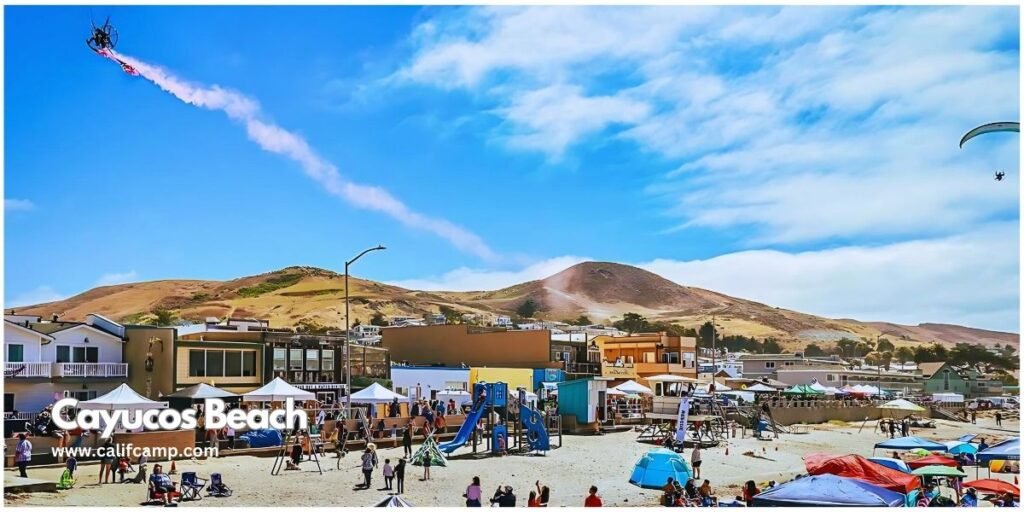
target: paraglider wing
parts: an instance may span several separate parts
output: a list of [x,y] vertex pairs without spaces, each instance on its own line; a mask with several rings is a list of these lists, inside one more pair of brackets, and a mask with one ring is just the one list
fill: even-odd
[[966,133],[960,141],[960,147],[962,148],[966,142],[977,136],[989,133],[998,132],[1020,132],[1020,122],[995,122],[982,125],[975,128]]

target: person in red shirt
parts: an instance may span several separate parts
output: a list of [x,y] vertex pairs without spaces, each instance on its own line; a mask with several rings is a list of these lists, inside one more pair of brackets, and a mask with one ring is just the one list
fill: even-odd
[[745,483],[743,490],[743,499],[746,505],[751,506],[752,501],[753,497],[762,492],[756,486],[755,481],[750,480]]
[[596,486],[591,486],[589,490],[589,494],[584,503],[584,507],[603,507],[603,503],[600,497],[597,495],[598,489]]

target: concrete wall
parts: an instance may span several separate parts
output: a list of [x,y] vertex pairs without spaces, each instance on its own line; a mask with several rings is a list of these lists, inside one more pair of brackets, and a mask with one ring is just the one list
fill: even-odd
[[508,386],[509,393],[515,393],[518,387],[523,387],[529,391],[533,389],[533,369],[517,368],[472,368],[470,371],[470,389],[478,382],[505,382]]
[[549,332],[545,330],[525,331],[484,330],[464,325],[440,325],[436,326],[391,328],[382,329],[382,345],[389,350],[392,361],[420,365],[438,364],[455,367],[463,365],[478,367],[547,368],[560,366],[550,361],[550,347]]
[[[125,326],[127,341],[124,346],[124,362],[128,363],[128,384],[133,390],[150,399],[157,399],[162,395],[172,394],[175,390],[174,383],[175,359],[174,361],[175,332],[172,327]],[[151,357],[153,361],[152,371],[146,371],[146,360]]]
[[[839,420],[849,422],[864,421],[865,417],[872,420],[876,420],[882,417],[895,417],[899,419],[911,414],[910,412],[885,410],[874,407],[798,407],[772,408],[772,415],[776,422],[782,425],[790,425],[800,423],[824,423],[830,420]],[[923,417],[929,417],[929,411],[914,413]]]

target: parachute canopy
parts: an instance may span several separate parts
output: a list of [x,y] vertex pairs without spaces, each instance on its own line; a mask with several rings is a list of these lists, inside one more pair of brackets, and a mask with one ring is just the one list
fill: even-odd
[[1020,132],[1020,122],[995,122],[979,126],[967,132],[962,138],[959,145],[962,148],[966,142],[980,135],[997,132]]

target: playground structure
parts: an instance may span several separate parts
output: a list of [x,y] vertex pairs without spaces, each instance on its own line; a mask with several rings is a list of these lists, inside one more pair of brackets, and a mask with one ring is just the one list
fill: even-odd
[[[518,409],[513,411],[513,403],[509,399],[507,383],[501,382],[492,383],[478,382],[473,387],[471,407],[466,419],[453,440],[439,445],[437,449],[446,454],[450,454],[467,443],[471,443],[473,453],[477,453],[480,445],[486,440],[486,452],[497,455],[513,452],[545,452],[551,449],[550,437],[546,425],[552,424],[548,416],[532,408],[527,404],[525,389],[519,387],[517,400]],[[509,443],[511,425],[512,444]],[[559,447],[561,442],[559,433]]]
[[293,429],[285,432],[284,438],[271,469],[271,474],[276,476],[285,468],[287,461],[296,459],[300,462],[315,462],[320,475],[324,474],[319,459],[319,453],[322,449],[322,444],[319,443],[319,436],[314,437],[306,430]]

